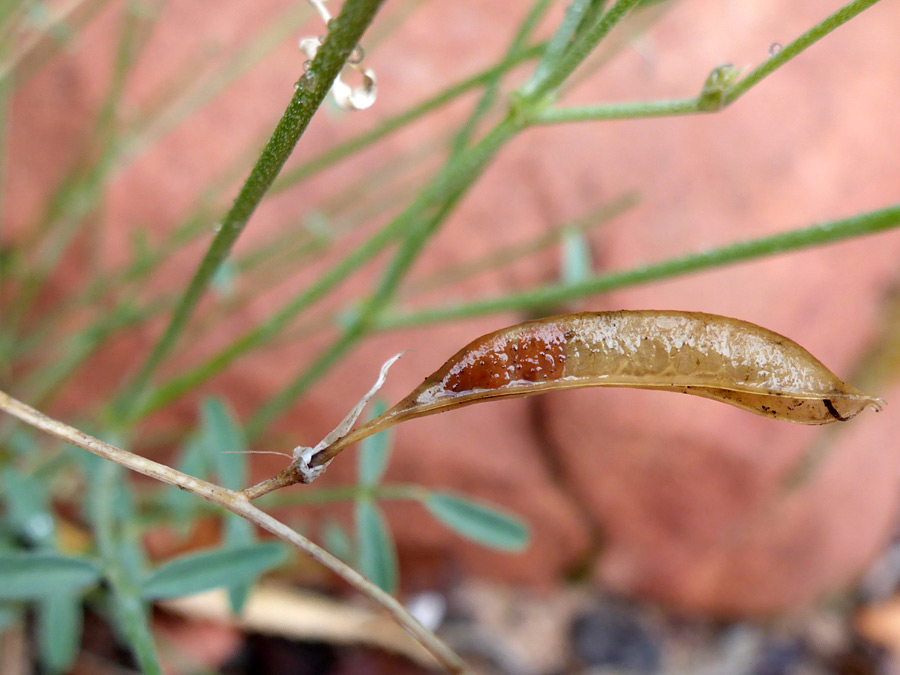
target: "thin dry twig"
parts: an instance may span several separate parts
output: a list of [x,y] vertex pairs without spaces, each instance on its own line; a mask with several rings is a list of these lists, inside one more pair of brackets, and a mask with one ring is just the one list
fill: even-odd
[[121,465],[128,469],[189,492],[240,516],[304,552],[339,576],[368,598],[388,611],[398,623],[413,635],[449,673],[463,673],[465,668],[461,659],[444,643],[409,614],[397,600],[373,584],[340,560],[265,512],[252,505],[243,494],[191,476],[164,465],[121,449],[47,416],[0,390],[0,409],[30,425],[87,451]]

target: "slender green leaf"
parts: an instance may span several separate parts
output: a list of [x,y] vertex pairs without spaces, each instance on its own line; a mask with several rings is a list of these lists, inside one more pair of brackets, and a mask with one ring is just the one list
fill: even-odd
[[451,493],[443,492],[429,494],[424,503],[428,511],[443,524],[465,537],[493,548],[510,551],[518,551],[524,549],[529,539],[529,528],[522,520],[495,507],[485,505]]
[[[246,445],[243,432],[225,402],[220,399],[208,399],[203,402],[202,413],[203,427],[202,432],[208,455],[214,465],[223,485],[231,489],[240,489],[246,483],[247,477]],[[237,515],[228,513],[224,516],[225,524],[224,550],[236,550],[243,549],[255,541],[254,530],[250,523]],[[231,607],[235,614],[240,614],[247,600],[253,581],[250,580],[230,586],[228,590]]]
[[563,238],[562,282],[566,284],[573,284],[582,282],[591,277],[593,265],[590,247],[584,235],[578,232],[567,232]]
[[141,541],[142,533],[138,525],[139,519],[135,495],[131,483],[126,477],[126,473],[117,465],[113,464],[112,473],[119,477],[109,491],[110,506],[113,510],[118,531],[111,544],[111,550],[115,551],[115,564],[125,569],[132,585],[145,574],[148,564],[146,553]]
[[[368,486],[374,486],[382,479],[388,462],[391,446],[391,433],[388,431],[366,438],[361,445],[359,458],[358,471],[359,483]],[[380,399],[375,401],[370,419],[377,417],[384,413],[387,408],[386,403]]]
[[[117,464],[97,458],[96,470],[90,472],[89,490],[86,502],[86,509],[94,530],[99,551],[102,557],[105,574],[112,592],[111,596],[115,617],[113,624],[117,634],[128,644],[134,655],[140,669],[146,675],[156,675],[162,672],[149,623],[147,604],[141,599],[138,581],[144,555],[136,528],[130,526],[131,520],[122,521],[118,518],[133,515],[131,497],[126,488],[122,468]],[[119,507],[114,503],[121,497],[128,505]]]
[[233,297],[235,292],[235,280],[237,273],[234,262],[226,258],[212,276],[210,282],[211,289],[221,298],[226,299]]
[[572,0],[567,9],[564,17],[552,39],[548,43],[533,75],[527,84],[522,87],[525,92],[530,91],[535,84],[546,78],[569,44],[591,3],[591,0]]
[[222,399],[205,399],[202,408],[202,433],[209,453],[223,486],[232,489],[241,489],[246,481],[246,455],[242,454],[246,449],[243,431],[237,423]]
[[49,498],[46,491],[46,483],[36,480],[33,476],[24,474],[8,466],[0,472],[0,484],[4,498],[6,509],[5,519],[10,529],[31,543],[38,545],[49,545],[55,531],[55,521],[49,509]]
[[384,317],[378,323],[379,329],[394,329],[402,327],[469,317],[498,312],[528,311],[648,282],[683,276],[694,272],[815,246],[820,246],[841,240],[885,231],[900,226],[900,203],[886,208],[757,239],[753,239],[653,264],[595,276],[575,285],[555,284],[528,291],[456,305],[447,305],[415,312]]
[[130,647],[136,659],[140,669],[145,675],[161,675],[162,671],[152,633],[146,604],[129,584],[119,579],[112,579],[114,586],[113,596],[115,615],[116,631]]
[[237,616],[242,613],[250,594],[253,584],[251,580],[228,587],[229,605],[233,614]]
[[6,444],[14,453],[21,457],[34,457],[37,451],[37,442],[34,433],[28,428],[17,428],[7,439]]
[[[174,524],[184,535],[189,531],[201,505],[201,500],[194,495],[180,489],[169,487],[164,494],[165,504],[170,512]],[[209,469],[204,442],[199,437],[195,436],[189,440],[180,454],[177,464],[177,468],[184,473],[199,478],[205,478]]]
[[143,597],[149,599],[170,598],[193,594],[215,588],[232,586],[238,583],[252,580],[265,571],[281,563],[285,558],[285,549],[281,544],[269,542],[231,549],[220,549],[187,556],[174,560],[159,568],[145,579],[143,586]]
[[380,509],[367,499],[361,499],[356,502],[356,522],[358,538],[360,572],[371,581],[388,593],[392,593],[396,590],[398,576],[395,546]]
[[63,673],[69,670],[76,656],[80,645],[83,613],[80,597],[61,594],[42,600],[38,607],[38,640],[41,662],[45,670],[54,673]]
[[59,594],[73,594],[97,584],[100,578],[100,569],[92,562],[82,558],[75,558],[47,552],[38,553],[0,553],[0,600],[27,600],[41,598]]
[[324,525],[322,535],[325,547],[331,553],[345,562],[349,563],[353,560],[354,556],[353,544],[345,529],[335,520],[327,520]]
[[[228,550],[240,549],[252,544],[256,541],[255,531],[251,523],[236,515],[230,513],[225,515],[225,529],[224,548]],[[233,613],[237,615],[241,613],[249,596],[250,591],[255,580],[249,580],[229,587],[228,591],[230,604]]]

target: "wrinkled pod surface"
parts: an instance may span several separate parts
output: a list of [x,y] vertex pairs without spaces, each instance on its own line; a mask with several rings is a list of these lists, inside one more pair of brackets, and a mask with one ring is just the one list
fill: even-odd
[[464,347],[404,399],[382,415],[333,443],[313,459],[316,465],[328,460],[346,446],[403,421],[488,400],[524,396],[556,390],[593,386],[642,388],[680,392],[714,399],[770,418],[811,425],[849,420],[869,405],[879,411],[883,402],[843,382],[808,351],[790,339],[749,322],[711,314],[661,310],[587,312],[551,317],[519,324],[479,337]]

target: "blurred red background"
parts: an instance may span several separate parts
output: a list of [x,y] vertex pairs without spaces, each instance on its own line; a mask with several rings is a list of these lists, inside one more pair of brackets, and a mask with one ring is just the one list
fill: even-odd
[[[775,422],[697,398],[641,391],[577,391],[478,406],[405,424],[398,432],[388,479],[449,487],[516,510],[533,525],[533,543],[523,555],[499,554],[465,542],[437,525],[415,505],[388,506],[408,588],[423,588],[463,574],[547,587],[584,568],[601,585],[686,610],[725,614],[767,613],[800,606],[855,579],[892,533],[900,485],[898,386],[884,384],[887,410],[829,430]],[[882,2],[803,53],[722,113],[681,118],[574,124],[528,130],[508,145],[457,208],[414,269],[409,285],[438,269],[520,242],[632,190],[640,194],[641,205],[589,235],[596,272],[617,270],[887,206],[897,200],[900,136],[896,115],[900,79],[896,34],[900,5]],[[883,308],[898,280],[900,233],[889,233],[604,295],[561,309],[667,308],[721,313],[757,323],[797,340],[844,378],[881,337]],[[253,140],[272,127],[292,94],[304,60],[291,40],[208,106],[146,150],[115,177],[103,208],[104,266],[125,261],[133,231],[144,228],[154,240],[179,223],[195,195]],[[658,22],[565,97],[565,105],[695,96],[710,70],[726,62],[749,68],[768,58],[770,44],[788,42],[841,5],[837,2],[757,3],[683,1],[660,13]],[[366,56],[379,78],[379,102],[370,110],[349,115],[322,109],[295,151],[293,166],[500,58],[527,6],[519,1],[423,3],[396,32]],[[59,58],[16,93],[11,119],[3,219],[12,237],[39,213],[50,190],[64,177],[107,87],[120,17],[108,10]],[[296,405],[278,426],[300,444],[315,444],[370,386],[382,361],[399,350],[411,350],[392,371],[384,395],[395,402],[471,338],[526,317],[511,314],[387,333],[368,340]],[[177,0],[169,3],[128,85],[124,116],[142,111],[160,85],[182,72],[198,50],[236,49],[292,4],[282,0],[235,3]],[[260,207],[236,248],[247,251],[357,177],[372,173],[410,149],[432,141],[465,117],[475,98],[470,96]],[[241,361],[155,422],[193,421],[199,394],[222,394],[244,415],[302,370],[331,336],[297,340]],[[344,238],[336,252],[299,265],[295,276],[255,299],[249,309],[169,362],[162,374],[174,374],[263,318],[383,221]],[[137,366],[162,327],[158,323],[135,337],[108,345],[58,406],[59,415],[83,414],[86,396],[99,400]],[[553,251],[413,300],[414,306],[498,294],[558,278],[559,252]],[[153,282],[153,291],[180,287],[192,275],[208,238],[175,256]],[[787,494],[782,482],[811,447],[833,442],[833,450],[804,484]],[[367,294],[387,259],[381,256],[329,298],[334,308]],[[74,251],[53,288],[58,297],[92,274],[91,261]],[[323,482],[352,481],[354,459],[349,452],[336,461]],[[263,478],[281,468],[277,458],[261,458],[254,477]],[[560,5],[542,28],[547,34],[562,14]],[[301,35],[323,32],[313,20]],[[381,23],[398,11],[388,2]]]

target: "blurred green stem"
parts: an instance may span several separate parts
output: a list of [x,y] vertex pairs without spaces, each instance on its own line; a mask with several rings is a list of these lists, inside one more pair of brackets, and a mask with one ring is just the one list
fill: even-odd
[[[458,154],[468,145],[479,123],[491,109],[499,92],[499,87],[503,73],[498,71],[486,84],[484,89],[469,118],[462,126],[454,139],[451,150],[451,154]],[[524,47],[526,42],[548,10],[553,0],[537,0],[527,15],[514,36],[503,58],[503,62],[513,60]]]
[[141,24],[146,18],[130,3],[124,11],[121,35],[118,45],[111,83],[103,102],[84,154],[76,167],[52,196],[43,215],[20,244],[22,250],[36,249],[46,242],[38,260],[24,277],[14,307],[9,316],[9,325],[16,326],[22,321],[56,268],[59,260],[89,214],[97,205],[104,191],[118,136],[116,125],[116,114],[123,95],[129,72],[140,50]]
[[410,313],[387,316],[377,323],[380,329],[392,329],[471,317],[490,313],[508,311],[523,311],[576,300],[617,289],[679,276],[694,272],[816,246],[884,231],[900,226],[900,204],[891,207],[843,219],[731,245],[655,264],[600,276],[572,285],[557,284],[518,294]]

